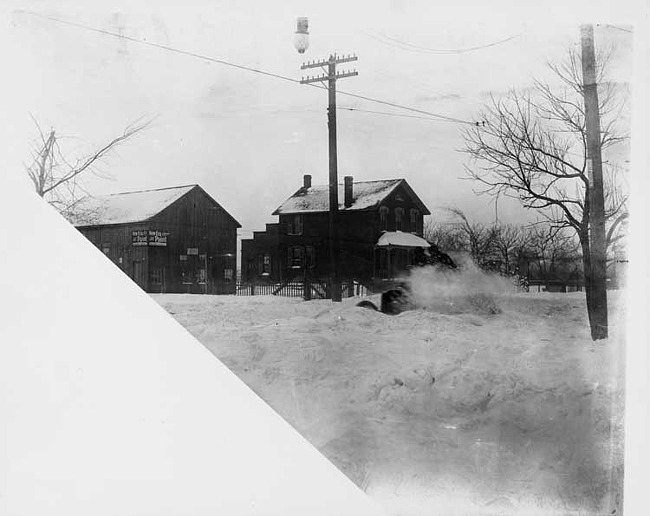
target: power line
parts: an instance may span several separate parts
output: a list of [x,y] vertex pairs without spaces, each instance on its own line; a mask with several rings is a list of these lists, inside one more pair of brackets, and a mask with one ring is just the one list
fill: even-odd
[[442,121],[446,121],[470,125],[474,125],[476,123],[456,118],[438,114],[414,108],[408,107],[394,103],[380,100],[353,93],[338,90],[337,93],[348,96],[370,101],[381,104],[406,110],[418,113],[436,117]]
[[[367,36],[391,47],[413,52],[422,53],[427,53],[441,55],[455,55],[484,49],[496,46],[505,43],[521,36],[523,34],[517,34],[501,40],[487,44],[478,46],[459,49],[437,49],[418,46],[384,34],[379,32],[373,34],[363,31]],[[393,45],[389,42],[397,43],[397,45]]]
[[633,31],[629,29],[627,29],[613,25],[605,24],[603,25],[599,24],[596,26],[601,26],[605,28],[610,28],[614,29],[631,34],[633,34]]
[[337,107],[337,109],[358,112],[389,116],[419,119],[433,121],[453,121],[451,120],[441,120],[429,117],[403,114],[387,112],[368,110],[358,108],[346,107]]
[[[298,84],[301,84],[300,80],[294,78],[252,67],[231,62],[224,59],[216,58],[194,52],[182,50],[177,48],[149,41],[126,36],[122,34],[113,32],[58,18],[29,11],[19,11],[25,14],[56,22],[65,25],[117,38],[135,43],[144,45],[178,54],[195,58],[270,77]],[[446,121],[472,125],[473,123],[468,121],[406,106],[387,101],[349,92],[338,90],[339,94],[361,99],[368,101],[415,112]],[[321,85],[312,83],[306,85],[320,89],[328,89]]]
[[26,14],[38,17],[66,25],[114,37],[136,43],[145,45],[179,54],[197,58],[243,70],[299,84],[300,81],[289,77],[255,68],[230,62],[225,60],[175,48],[170,46],[130,37],[122,34],[113,32],[50,16],[28,11],[19,11]]

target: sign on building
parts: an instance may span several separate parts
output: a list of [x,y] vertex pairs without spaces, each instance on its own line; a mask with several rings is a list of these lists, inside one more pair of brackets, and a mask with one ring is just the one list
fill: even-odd
[[170,233],[158,230],[151,230],[141,229],[141,230],[132,230],[132,246],[149,246],[162,247],[167,246],[167,238]]
[[169,233],[156,230],[149,230],[148,235],[148,246],[167,246],[167,237]]
[[132,230],[132,246],[147,246],[147,230]]

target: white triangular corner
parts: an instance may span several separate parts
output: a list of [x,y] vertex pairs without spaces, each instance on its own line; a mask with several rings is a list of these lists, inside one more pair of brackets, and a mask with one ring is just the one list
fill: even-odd
[[0,333],[0,511],[5,516],[59,514],[68,516],[131,515],[350,515],[379,514],[379,509],[353,484],[74,229],[25,187],[25,182],[8,180],[5,184],[14,194],[0,209],[2,234],[2,322]]

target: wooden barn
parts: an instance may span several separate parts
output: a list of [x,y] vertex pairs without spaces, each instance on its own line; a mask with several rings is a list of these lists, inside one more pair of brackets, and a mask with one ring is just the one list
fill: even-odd
[[[348,175],[339,189],[338,236],[340,247],[340,267],[342,279],[368,285],[397,276],[415,262],[417,253],[431,245],[422,238],[424,216],[431,213],[404,179],[394,179],[356,182]],[[304,175],[302,186],[272,213],[280,218],[277,224],[268,224],[265,232],[255,232],[253,238],[242,242],[242,280],[249,283],[264,280],[274,282],[299,281],[307,277],[312,281],[324,281],[330,274],[328,217],[329,201],[329,185],[312,186],[310,175]]]
[[232,294],[236,287],[236,254],[237,228],[242,227],[228,212],[198,185],[188,185],[153,190],[137,191],[90,198],[84,203],[82,214],[72,221],[80,232],[85,236],[146,292]]

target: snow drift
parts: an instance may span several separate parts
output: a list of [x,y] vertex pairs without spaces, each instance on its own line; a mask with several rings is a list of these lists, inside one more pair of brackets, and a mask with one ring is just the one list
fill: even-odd
[[612,318],[611,339],[595,347],[589,337],[583,294],[516,293],[509,281],[471,269],[459,274],[423,269],[412,274],[411,287],[419,308],[392,316],[354,306],[359,298],[345,299],[342,304],[271,297],[208,297],[181,295],[157,295],[153,297],[361,488],[396,515],[455,514],[594,514],[618,510],[622,485],[623,337],[620,316]]

